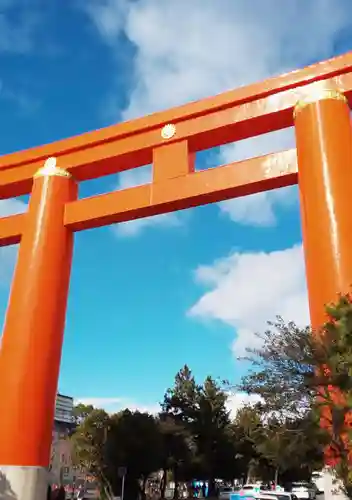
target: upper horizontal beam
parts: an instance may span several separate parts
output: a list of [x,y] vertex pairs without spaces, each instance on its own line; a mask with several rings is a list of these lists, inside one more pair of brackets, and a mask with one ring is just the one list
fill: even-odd
[[[341,91],[350,99],[352,94],[352,72],[321,82],[315,82],[299,90],[289,90],[264,99],[235,106],[194,118],[176,123],[176,135],[168,143],[187,139],[190,153],[287,127],[293,124],[293,108],[297,100],[312,92],[319,90],[322,86]],[[127,136],[116,141],[76,151],[62,156],[59,160],[59,165],[67,169],[79,180],[94,178],[143,165],[152,163],[153,149],[166,143],[161,136],[161,129],[151,129],[143,133]],[[30,192],[34,174],[42,165],[42,161],[11,168],[0,170],[0,198],[7,198],[24,194]]]
[[65,225],[75,231],[93,228],[179,210],[247,195],[295,184],[297,183],[297,168],[296,153],[294,149],[284,152],[276,153],[194,173],[184,176],[113,192],[71,202],[66,205],[65,212]]
[[316,81],[327,79],[352,71],[352,51],[343,55],[311,65],[305,68],[288,73],[220,94],[214,97],[208,98],[177,107],[148,116],[65,139],[53,143],[4,156],[0,159],[0,169],[8,168],[36,161],[40,161],[50,156],[57,156],[96,145],[113,140],[121,139],[125,136],[139,133],[160,126],[169,122],[189,119],[193,117],[235,105],[243,104],[249,101],[257,100],[282,91],[300,87]]
[[8,198],[30,193],[33,175],[42,166],[44,159],[51,155],[58,156],[60,166],[69,170],[77,180],[91,179],[147,164],[152,162],[153,149],[165,143],[161,135],[161,128],[168,120],[176,123],[176,134],[170,141],[175,141],[185,139],[189,141],[189,152],[194,152],[287,127],[293,124],[292,109],[296,101],[319,85],[323,85],[342,91],[350,98],[352,91],[352,68],[352,52],[340,57],[288,74],[245,87],[208,99],[136,120],[22,152],[7,155],[0,158],[0,199]]

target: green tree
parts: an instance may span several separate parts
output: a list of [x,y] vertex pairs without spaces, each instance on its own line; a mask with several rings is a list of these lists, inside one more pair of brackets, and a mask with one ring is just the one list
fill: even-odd
[[102,491],[107,498],[121,494],[121,479],[118,475],[118,471],[121,466],[127,468],[125,487],[125,497],[133,500],[139,496],[145,498],[145,484],[150,474],[162,467],[162,439],[158,422],[153,416],[146,413],[134,412],[126,410],[111,416],[104,411],[95,409],[82,421],[71,438],[75,454],[74,455],[76,464],[82,466],[99,480]]
[[[208,376],[199,390],[198,399],[199,412],[194,427],[197,449],[203,463],[204,473],[209,482],[209,494],[212,495],[215,489],[215,478],[218,477],[228,476],[230,472],[232,477],[234,464],[234,449],[231,445],[228,432],[228,427],[230,423],[229,412],[226,406],[228,396],[215,380]],[[224,479],[229,479],[229,477],[224,477]]]
[[176,374],[175,379],[174,386],[166,391],[162,405],[161,403],[162,412],[174,416],[174,421],[189,427],[191,429],[199,415],[199,396],[201,388],[196,382],[194,377],[191,371],[187,365],[183,365],[185,366]]
[[265,480],[271,479],[269,471],[270,467],[266,459],[258,452],[252,435],[262,426],[261,415],[257,407],[248,405],[243,407],[238,410],[235,418],[230,425],[230,430],[235,449],[236,466],[237,476],[246,482],[253,482],[258,478]]
[[312,471],[321,468],[322,461],[321,431],[317,420],[311,412],[302,417],[293,417],[279,418],[274,415],[269,415],[262,411],[262,404],[244,407],[238,411],[236,417],[231,426],[236,444],[237,455],[242,458],[242,476],[250,482],[260,479],[266,481],[273,480],[278,481],[279,473],[281,481],[287,483],[295,479],[308,479]]
[[100,484],[102,490],[108,498],[113,496],[112,488],[107,473],[108,465],[106,459],[106,447],[110,426],[110,417],[104,410],[98,409],[93,409],[81,422],[76,428],[71,438],[74,464],[83,467],[89,473],[96,477]]
[[[175,376],[174,386],[166,391],[161,407],[162,410],[161,414],[164,421],[168,418],[178,430],[188,436],[192,440],[195,445],[195,429],[197,419],[199,416],[199,401],[200,387],[196,382],[194,377],[188,366],[186,364]],[[180,469],[177,467],[173,469],[175,486],[174,494],[174,498],[177,499],[179,490],[179,475]],[[196,450],[193,463],[189,464],[189,472],[195,474],[196,478],[198,471],[198,454]]]
[[162,462],[163,476],[160,487],[161,497],[165,498],[165,490],[167,482],[167,474],[169,470],[172,474],[173,479],[177,485],[173,496],[178,497],[178,482],[182,480],[186,481],[192,479],[191,472],[195,454],[194,440],[192,436],[183,425],[175,420],[174,416],[167,413],[160,413],[159,418],[159,422],[162,439]]
[[262,334],[257,334],[261,348],[247,348],[247,356],[241,359],[251,363],[252,369],[249,374],[243,377],[236,389],[249,394],[254,394],[260,397],[265,407],[262,406],[262,411],[280,413],[284,415],[299,415],[311,409],[316,397],[315,374],[315,343],[309,328],[300,329],[293,321],[287,324],[280,317],[275,323],[269,322],[269,329]]
[[279,484],[279,479],[285,472],[287,477],[289,471],[297,471],[301,468],[301,474],[298,474],[298,478],[308,470],[310,473],[315,469],[317,464],[322,465],[322,448],[321,443],[317,441],[319,426],[306,421],[308,417],[304,418],[296,417],[283,419],[272,416],[262,425],[257,427],[252,434],[256,450],[270,464],[274,471],[274,480],[275,484]]
[[78,425],[94,411],[95,409],[93,405],[88,405],[81,403],[79,403],[73,407],[73,416],[75,424]]
[[[174,387],[167,390],[162,405],[162,412],[172,417],[177,424],[181,425],[192,438],[195,449],[192,472],[194,477],[209,480],[209,494],[214,493],[215,478],[229,475],[233,477],[235,457],[235,451],[229,430],[229,413],[226,407],[227,395],[220,385],[212,377],[207,377],[202,385],[197,384],[191,371],[186,364],[176,375]],[[177,487],[174,495],[177,496]]]
[[117,414],[111,416],[106,452],[106,462],[108,466],[108,470],[107,474],[113,487],[113,491],[118,496],[121,492],[121,481],[117,479],[119,467],[126,467],[127,471],[125,482],[125,488],[126,498],[133,499],[140,495],[145,499],[145,488],[148,477],[154,472],[162,467],[162,444],[162,438],[158,421],[152,415],[136,411],[132,412],[127,409]]

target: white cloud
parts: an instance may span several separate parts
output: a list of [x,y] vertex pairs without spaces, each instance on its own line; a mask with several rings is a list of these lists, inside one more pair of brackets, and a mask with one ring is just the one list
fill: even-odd
[[235,356],[244,354],[246,347],[253,347],[257,345],[256,332],[263,332],[266,328],[268,320],[274,320],[278,314],[286,320],[294,320],[298,324],[304,326],[309,323],[309,318],[302,246],[294,246],[290,248],[272,252],[234,253],[228,257],[217,260],[211,265],[199,266],[195,273],[195,280],[209,290],[190,308],[189,315],[198,319],[211,320],[218,320],[233,327],[236,334],[232,347]]
[[[128,104],[122,114],[124,120],[208,96],[290,70],[333,55],[339,36],[350,29],[352,24],[352,3],[348,0],[318,0],[314,3],[303,0],[280,2],[276,0],[217,0],[170,0],[162,2],[158,0],[142,0],[131,2],[127,0],[91,0],[84,3],[84,7],[95,24],[102,38],[117,55],[121,51],[120,36],[122,32],[135,47],[133,85],[128,96]],[[287,204],[287,200],[293,196],[285,189],[282,194],[266,193],[220,204],[220,210],[237,223],[256,225],[269,225],[275,223],[275,208]],[[274,138],[265,137],[258,141],[239,143],[221,153],[221,159],[228,157],[231,150],[239,159],[244,154],[253,155],[258,144],[272,149]],[[280,149],[286,145],[288,135],[281,135],[275,146]],[[115,116],[121,111],[116,109]]]
[[[120,236],[131,237],[139,235],[144,230],[149,227],[176,227],[180,225],[181,221],[179,215],[176,213],[169,213],[135,220],[122,223],[113,226],[113,230]],[[125,189],[144,184],[150,183],[152,174],[150,165],[136,169],[127,171],[119,174],[119,178],[118,189]]]
[[251,406],[259,402],[260,402],[261,398],[255,394],[251,395],[246,393],[239,392],[229,396],[227,402],[227,407],[230,412],[230,415],[234,418],[239,410],[245,406]]
[[[285,4],[270,0],[266,2],[242,0],[221,0],[215,3],[211,0],[171,0],[165,3],[154,0],[141,0],[131,3],[126,15],[125,33],[137,50],[135,58],[135,86],[124,114],[128,118],[221,92],[308,63],[313,59],[323,58],[333,53],[336,38],[343,29],[351,26],[350,16],[352,8],[348,1],[337,2],[333,0],[319,0],[319,7],[299,0]],[[95,10],[95,23],[102,22],[101,14],[105,10],[98,6]],[[121,4],[121,0],[110,1],[109,5]],[[302,7],[305,14],[302,18]],[[109,40],[112,34],[110,29]]]

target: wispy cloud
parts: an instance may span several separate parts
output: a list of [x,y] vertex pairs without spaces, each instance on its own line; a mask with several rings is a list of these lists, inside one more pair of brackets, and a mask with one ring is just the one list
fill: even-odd
[[[47,10],[48,6],[40,0],[0,0],[0,57],[5,55],[18,56],[27,56],[37,52],[45,53],[50,45],[49,43],[44,43],[40,36],[45,31],[45,25]],[[26,114],[31,113],[38,109],[41,100],[30,95],[28,80],[25,85],[23,79],[15,83],[5,78],[2,72],[0,63],[0,100],[8,102],[16,107],[14,109]]]
[[31,2],[23,0],[0,0],[0,52],[14,53],[18,53],[22,54],[28,52],[34,48],[36,32],[41,18],[39,6],[37,1]]

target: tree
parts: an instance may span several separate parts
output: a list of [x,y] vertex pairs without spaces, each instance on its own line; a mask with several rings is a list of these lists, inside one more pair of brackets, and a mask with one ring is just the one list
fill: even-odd
[[[171,471],[174,479],[177,484],[179,480],[189,480],[193,477],[190,474],[195,454],[194,441],[192,436],[183,425],[175,420],[174,416],[167,413],[160,413],[159,418],[159,423],[162,440],[162,462],[163,476],[160,488],[162,498],[165,498],[165,491],[167,480],[167,472]],[[175,488],[175,492],[174,496],[178,497],[178,488]]]
[[150,474],[160,468],[162,463],[162,441],[158,423],[154,417],[146,413],[134,412],[128,410],[109,416],[104,410],[93,410],[81,423],[77,428],[72,438],[77,463],[84,467],[98,479],[105,495],[109,498],[121,494],[121,480],[118,476],[118,467],[127,467],[125,494],[126,498],[136,499],[139,494],[145,498],[145,484]]
[[162,439],[159,426],[157,421],[152,415],[136,411],[132,412],[127,409],[111,417],[110,428],[108,435],[108,439],[106,460],[109,465],[107,473],[113,486],[114,494],[120,494],[121,485],[117,478],[118,467],[126,467],[127,471],[125,486],[126,497],[134,498],[139,494],[145,499],[145,488],[148,477],[154,472],[161,468],[162,464]]
[[199,414],[199,394],[201,389],[199,385],[197,385],[194,377],[191,371],[187,365],[183,365],[185,366],[176,374],[173,388],[169,388],[166,392],[161,407],[163,413],[173,416],[175,421],[186,426],[192,427]]
[[82,467],[88,472],[95,476],[100,483],[102,491],[109,497],[113,496],[111,485],[107,476],[106,447],[110,425],[110,417],[104,410],[94,409],[81,422],[76,428],[74,433],[71,438],[73,453],[73,462]]
[[[301,329],[292,322],[286,324],[279,317],[276,323],[269,323],[270,329],[260,336],[263,344],[259,349],[248,349],[246,360],[252,361],[253,371],[243,379],[239,389],[262,397],[265,413],[278,412],[287,417],[306,415],[308,410],[319,411],[322,425],[329,433],[329,444],[326,450],[326,459],[335,469],[344,486],[345,491],[352,499],[352,437],[351,433],[352,417],[352,303],[350,294],[339,296],[337,303],[327,307],[327,320],[320,330],[313,331],[309,328]],[[323,436],[322,443],[327,439]]]
[[252,363],[252,369],[249,374],[242,378],[241,382],[236,389],[251,394],[259,396],[265,405],[265,411],[280,413],[287,415],[302,415],[311,408],[316,397],[315,374],[314,370],[316,361],[314,352],[315,344],[309,328],[301,329],[293,322],[286,324],[278,317],[276,323],[269,322],[269,329],[262,334],[256,334],[262,347],[253,349],[248,347],[246,357],[240,358]]
[[73,407],[73,416],[75,424],[78,425],[94,411],[95,409],[93,405],[88,405],[81,403],[79,403]]
[[317,420],[311,412],[303,417],[282,418],[282,415],[275,416],[275,414],[269,415],[264,412],[262,404],[250,405],[240,409],[231,425],[232,432],[236,443],[236,454],[241,460],[241,476],[249,482],[253,482],[258,479],[266,481],[278,481],[279,473],[282,483],[288,483],[298,479],[309,479],[312,471],[318,469],[322,466],[322,451],[319,425]]
[[319,426],[309,421],[311,416],[303,417],[282,419],[275,416],[271,416],[261,425],[256,428],[252,433],[252,437],[255,444],[256,451],[271,465],[274,470],[274,481],[277,485],[279,481],[279,476],[283,477],[284,473],[289,476],[288,472],[294,470],[296,474],[296,479],[308,472],[308,477],[317,464],[322,465],[322,448],[321,443],[317,441]]
[[263,425],[259,409],[255,406],[247,405],[237,411],[235,418],[230,425],[232,440],[235,446],[236,469],[238,477],[240,477],[246,482],[253,482],[257,479],[257,475],[260,474],[260,479],[267,480],[271,479],[271,470],[268,462],[257,450],[253,436],[262,425]]
[[231,445],[229,440],[228,427],[230,423],[229,412],[226,406],[228,396],[214,379],[208,376],[199,391],[198,398],[198,402],[199,411],[196,419],[194,425],[198,454],[202,457],[204,472],[209,482],[209,495],[213,495],[215,488],[215,478],[226,476],[231,472],[231,478],[233,474],[234,458],[234,449]]
[[[166,391],[163,402],[161,404],[162,413],[161,411],[162,420],[172,422],[176,431],[177,427],[179,433],[182,431],[185,437],[186,435],[195,442],[196,422],[199,415],[199,403],[200,387],[196,382],[194,377],[188,366],[184,364],[184,367],[176,374],[175,379],[174,386]],[[178,492],[179,474],[180,470],[177,466],[173,468],[175,486],[174,493],[174,498],[178,499]],[[189,467],[195,471],[197,470],[197,452],[196,452],[194,462]]]
[[[195,451],[193,461],[193,477],[209,480],[209,496],[213,493],[215,485],[215,478],[224,475],[233,476],[235,456],[234,447],[229,434],[229,413],[226,407],[227,395],[217,382],[208,376],[202,385],[197,384],[190,368],[186,365],[176,374],[174,387],[167,390],[162,405],[163,413],[173,418],[175,423],[183,427],[185,431],[193,440]],[[177,488],[175,488],[175,497],[177,497]]]

